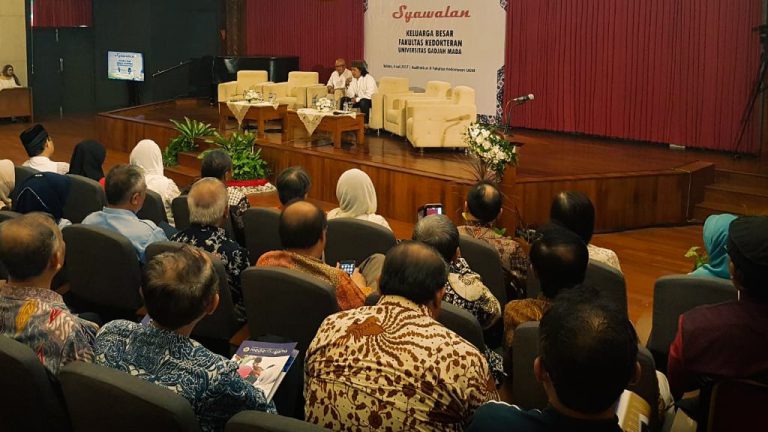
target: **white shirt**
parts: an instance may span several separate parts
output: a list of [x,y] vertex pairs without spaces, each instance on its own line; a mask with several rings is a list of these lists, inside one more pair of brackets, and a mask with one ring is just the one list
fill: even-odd
[[346,96],[352,98],[356,101],[360,99],[372,99],[372,95],[377,92],[377,86],[375,80],[370,73],[359,78],[360,79],[353,78],[349,86],[346,91]]
[[24,166],[30,167],[37,170],[41,172],[49,172],[61,174],[63,175],[69,172],[70,165],[65,162],[57,162],[51,161],[48,157],[40,156],[35,156],[23,163],[23,167]]
[[344,89],[346,86],[346,82],[347,78],[352,78],[351,70],[345,69],[343,73],[339,75],[338,71],[334,71],[331,75],[328,81],[327,85],[335,89]]
[[0,78],[0,90],[20,87],[20,86],[16,84],[15,80],[13,78],[9,79]]

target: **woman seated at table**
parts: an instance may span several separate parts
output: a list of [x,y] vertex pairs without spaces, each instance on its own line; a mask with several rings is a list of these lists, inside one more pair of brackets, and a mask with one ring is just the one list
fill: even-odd
[[8,88],[12,88],[21,87],[20,82],[17,76],[15,75],[13,65],[8,64],[3,67],[2,72],[0,75],[0,90]]
[[359,109],[364,114],[365,122],[368,123],[369,114],[372,104],[371,100],[373,94],[377,92],[377,86],[374,78],[367,72],[367,64],[363,61],[354,61],[351,66],[352,78],[347,80],[346,97],[341,100],[343,108],[345,102],[349,102],[353,104],[352,106]]

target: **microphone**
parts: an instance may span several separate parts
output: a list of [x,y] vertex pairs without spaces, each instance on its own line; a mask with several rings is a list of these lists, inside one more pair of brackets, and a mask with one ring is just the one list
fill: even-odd
[[519,104],[522,104],[528,101],[534,100],[534,94],[527,94],[529,95],[519,97],[512,99],[512,102]]

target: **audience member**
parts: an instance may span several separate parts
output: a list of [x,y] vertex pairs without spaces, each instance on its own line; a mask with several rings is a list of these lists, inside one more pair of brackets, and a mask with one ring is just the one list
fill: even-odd
[[217,292],[218,278],[209,257],[195,248],[186,245],[181,251],[159,254],[145,266],[142,293],[147,311],[153,320],[146,326],[123,320],[113,321],[105,325],[97,334],[95,346],[95,362],[133,375],[167,388],[186,398],[191,404],[203,431],[222,431],[227,420],[242,410],[259,410],[275,413],[274,403],[267,403],[264,393],[240,377],[237,364],[210,351],[189,337],[196,324],[204,317],[213,313],[218,305],[219,297]]
[[306,201],[294,201],[286,206],[280,215],[279,228],[279,233],[284,250],[267,252],[259,258],[255,266],[270,266],[287,268],[302,272],[326,281],[335,288],[338,303],[341,310],[353,309],[363,305],[366,297],[371,291],[367,286],[365,279],[356,268],[351,277],[340,268],[327,265],[322,260],[326,243],[327,223],[325,213],[315,205]]
[[507,350],[511,347],[516,327],[525,322],[532,321],[539,321],[561,292],[574,287],[582,283],[585,277],[589,259],[586,245],[576,234],[569,230],[555,225],[550,225],[541,230],[542,236],[531,245],[530,258],[534,274],[540,283],[541,293],[538,298],[530,298],[512,301],[507,304],[504,310],[504,320],[505,336],[504,345]]
[[502,215],[502,194],[494,184],[489,182],[479,182],[469,190],[465,203],[464,218],[467,225],[457,227],[460,233],[485,242],[492,246],[498,251],[504,271],[508,297],[512,299],[525,297],[529,262],[526,252],[517,241],[498,232],[495,226],[497,219]]
[[20,133],[20,139],[30,159],[24,162],[22,166],[27,166],[42,172],[51,172],[61,174],[66,174],[69,170],[69,164],[64,162],[57,162],[51,161],[50,157],[54,154],[55,149],[53,140],[45,129],[41,124],[37,124]]
[[0,90],[21,87],[20,81],[16,75],[15,75],[13,66],[10,64],[6,64],[3,68],[0,77]]
[[11,196],[15,187],[15,168],[13,162],[7,159],[0,160],[0,210],[9,210],[12,206]]
[[335,60],[334,72],[331,75],[327,83],[327,88],[329,93],[333,93],[337,90],[345,90],[348,81],[351,81],[352,77],[352,73],[346,67],[346,61],[342,57]]
[[351,169],[344,172],[340,177],[337,183],[336,191],[336,195],[339,202],[339,207],[332,210],[328,213],[328,219],[343,218],[353,218],[373,222],[391,230],[391,229],[385,218],[377,214],[377,198],[374,186],[369,176],[364,172],[358,169]]
[[65,245],[59,230],[50,218],[40,213],[33,213],[0,223],[0,260],[8,270],[8,281],[0,284],[0,334],[16,340],[30,347],[48,370],[55,375],[67,363],[78,360],[89,362],[93,359],[92,345],[97,328],[96,324],[80,319],[70,312],[60,295],[50,289],[53,278],[63,265],[65,254]]
[[739,217],[730,224],[727,250],[730,257],[730,271],[732,280],[739,293],[739,300],[718,304],[698,307],[680,316],[677,335],[670,347],[668,363],[668,377],[673,396],[677,399],[685,392],[700,388],[703,383],[709,380],[736,378],[753,378],[764,380],[768,377],[768,284],[768,217],[764,216]]
[[691,273],[689,275],[704,277],[712,277],[724,279],[730,279],[728,252],[727,253],[726,247],[728,243],[728,232],[731,222],[737,218],[735,215],[729,214],[710,215],[705,221],[703,228],[703,238],[704,244],[708,258],[708,262]]
[[363,114],[365,123],[368,123],[369,114],[372,104],[372,97],[378,90],[375,79],[367,70],[367,65],[365,61],[354,61],[351,68],[352,78],[347,78],[346,96],[342,100],[342,104],[346,101],[352,102],[354,108],[359,108]]
[[105,180],[105,187],[107,206],[101,211],[95,212],[86,217],[81,223],[86,224],[100,226],[116,231],[128,238],[136,250],[140,261],[144,261],[145,248],[153,242],[167,240],[165,232],[151,221],[139,219],[136,214],[143,206],[146,196],[147,187],[142,171],[136,166],[123,164],[113,167],[109,172]]
[[180,195],[180,190],[172,179],[165,177],[161,150],[157,144],[151,140],[146,139],[139,141],[130,154],[130,164],[140,167],[144,170],[145,180],[147,188],[160,195],[164,205],[169,223],[173,226],[174,222],[172,211],[172,200]]
[[[232,160],[229,154],[222,150],[217,149],[206,153],[201,164],[201,178],[211,177],[219,180],[225,184],[232,178]],[[237,188],[227,187],[228,199],[228,205],[235,227],[240,231],[244,230],[243,215],[250,205],[246,195]]]
[[295,200],[305,200],[311,186],[311,178],[301,166],[293,166],[285,169],[279,174],[276,180],[276,188],[278,192],[279,199],[283,207]]
[[63,217],[64,208],[69,194],[71,182],[70,178],[59,174],[48,172],[40,172],[29,177],[18,186],[19,191],[15,196],[14,211],[24,214],[35,212],[42,212],[51,215],[60,227],[71,225],[71,222]]
[[226,268],[233,301],[238,318],[245,322],[245,311],[242,294],[241,283],[241,273],[249,266],[248,251],[228,237],[223,227],[225,221],[229,216],[226,188],[222,182],[215,178],[207,177],[196,182],[191,189],[188,196],[188,200],[190,216],[190,226],[171,237],[171,240],[192,245],[207,251],[219,257]]
[[103,184],[104,175],[103,166],[106,156],[106,150],[102,144],[94,140],[84,140],[76,145],[71,158],[70,165],[69,174],[74,174],[89,178]]
[[587,245],[590,259],[600,262],[621,271],[619,260],[614,251],[596,246],[590,243],[592,238],[595,222],[595,210],[593,204],[589,198],[585,193],[576,191],[560,192],[555,198],[552,203],[550,211],[550,218],[552,222],[565,227],[578,234]]
[[305,378],[306,420],[334,430],[379,429],[461,431],[477,407],[497,396],[487,363],[479,351],[466,341],[433,319],[439,311],[449,271],[438,253],[428,246],[417,242],[404,242],[388,251],[381,276],[381,298],[376,306],[359,308],[329,316],[320,327],[306,354]]
[[533,366],[536,377],[542,384],[548,397],[549,406],[542,411],[538,410],[523,411],[515,406],[494,402],[482,406],[478,409],[468,430],[473,432],[514,431],[560,431],[621,432],[616,413],[616,404],[627,385],[638,380],[640,376],[640,365],[637,361],[638,339],[634,329],[624,313],[614,305],[600,299],[594,289],[579,289],[564,293],[542,318],[539,332],[539,355]]

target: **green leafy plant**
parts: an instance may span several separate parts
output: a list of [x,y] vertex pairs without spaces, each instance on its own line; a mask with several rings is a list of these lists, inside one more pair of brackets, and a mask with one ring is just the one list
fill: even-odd
[[697,246],[692,246],[685,254],[685,258],[692,258],[694,261],[694,270],[695,270],[709,262],[709,258],[706,253],[707,252],[700,253],[701,248]]
[[[232,159],[233,165],[233,170],[232,175],[234,180],[250,180],[267,178],[269,174],[269,169],[266,161],[261,158],[261,149],[254,149],[254,145],[256,141],[256,136],[248,131],[243,132],[236,132],[228,136],[223,136],[217,132],[213,133],[213,138],[206,141],[211,143],[228,153]],[[209,150],[207,150],[198,156],[201,160]]]
[[165,166],[175,166],[178,162],[178,153],[182,152],[195,150],[197,147],[196,140],[199,138],[206,138],[214,135],[217,131],[209,124],[205,123],[185,117],[183,122],[179,122],[172,119],[169,121],[174,124],[175,128],[180,134],[171,140],[163,153],[163,162]]

